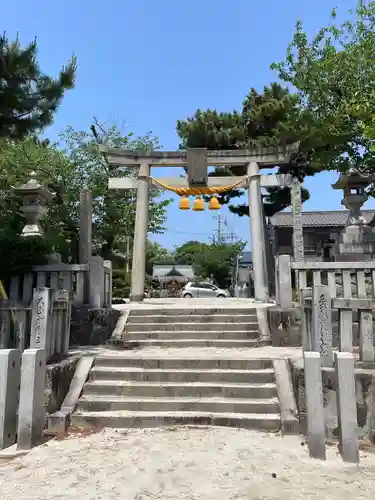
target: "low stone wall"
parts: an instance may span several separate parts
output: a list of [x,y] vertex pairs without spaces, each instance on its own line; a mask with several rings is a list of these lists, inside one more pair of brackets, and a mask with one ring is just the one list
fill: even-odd
[[45,389],[44,393],[45,407],[45,425],[46,427],[48,415],[60,409],[62,403],[69,390],[70,384],[73,377],[78,362],[81,356],[72,356],[57,363],[47,365],[46,370]]
[[70,346],[91,346],[105,344],[106,342],[111,336],[121,312],[114,309],[93,309],[89,307],[72,307],[70,338]]
[[[302,346],[301,327],[301,309],[297,306],[292,308],[284,309],[277,307],[267,308],[269,331],[270,329],[271,340],[272,346],[278,347],[291,346]],[[338,322],[338,310],[332,310],[332,341],[333,347],[339,347]],[[353,346],[359,346],[358,311],[353,311]],[[375,320],[374,322],[374,331],[375,329]]]
[[[375,441],[375,370],[356,369],[356,392],[358,424],[359,424],[360,439]],[[338,438],[338,423],[337,418],[336,395],[337,379],[333,368],[323,368],[323,389],[324,409],[326,428],[326,438]],[[297,405],[300,424],[301,433],[306,434],[307,426],[307,421],[305,399],[305,384],[303,359],[291,362],[291,369],[293,386]]]
[[283,309],[279,307],[272,307],[267,309],[268,322],[271,338],[271,343],[273,347],[296,346],[301,346],[301,333],[300,328],[301,324],[300,309],[297,307],[287,309]]

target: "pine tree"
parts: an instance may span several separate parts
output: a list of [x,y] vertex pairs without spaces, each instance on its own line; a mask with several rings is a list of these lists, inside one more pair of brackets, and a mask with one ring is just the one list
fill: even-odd
[[59,76],[55,79],[41,72],[37,60],[37,44],[36,39],[23,49],[18,40],[10,43],[4,34],[0,39],[0,137],[21,138],[31,133],[40,131],[52,122],[54,114],[62,99],[66,90],[73,88],[76,68],[76,61],[74,56],[69,64],[61,70]]
[[[252,88],[245,98],[241,111],[225,112],[221,113],[215,110],[197,111],[194,116],[177,122],[177,131],[180,137],[182,148],[206,147],[210,149],[249,149],[291,144],[300,140],[300,152],[292,156],[289,164],[278,167],[278,173],[291,173],[301,180],[307,175],[311,175],[326,168],[326,159],[337,147],[337,138],[329,139],[324,130],[320,128],[316,118],[311,110],[302,108],[299,96],[274,82],[261,93]],[[290,205],[290,188],[271,188],[263,198],[265,215],[270,216]],[[241,196],[241,191],[234,190],[218,196],[220,204],[229,204],[229,209],[240,216],[248,215],[248,204],[231,205],[232,199]],[[238,166],[226,169],[225,173],[220,169],[210,175],[245,175],[245,167]],[[303,202],[309,198],[308,190],[302,189]]]

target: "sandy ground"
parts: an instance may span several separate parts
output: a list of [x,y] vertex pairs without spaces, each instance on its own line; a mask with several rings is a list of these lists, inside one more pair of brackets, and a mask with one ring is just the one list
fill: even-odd
[[267,500],[322,499],[358,500],[374,498],[375,484],[375,454],[361,451],[361,462],[359,466],[343,463],[337,453],[336,447],[328,447],[328,458],[326,462],[310,459],[300,436],[283,437],[254,431],[218,428],[179,428],[175,429],[137,430],[107,430],[84,437],[71,436],[65,440],[53,440],[35,449],[29,454],[0,466],[0,500],[80,499],[108,500],[112,499],[133,500],[165,499],[182,500]]

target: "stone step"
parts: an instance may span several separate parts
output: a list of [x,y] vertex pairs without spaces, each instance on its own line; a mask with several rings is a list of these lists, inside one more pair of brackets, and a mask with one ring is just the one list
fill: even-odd
[[101,427],[124,428],[146,428],[164,426],[184,425],[205,426],[227,426],[254,429],[261,429],[273,431],[279,430],[281,426],[280,417],[276,414],[257,414],[247,413],[243,414],[200,412],[150,412],[138,411],[136,412],[128,411],[83,412],[77,412],[72,415],[72,424],[81,427]]
[[197,338],[193,339],[167,339],[169,340],[154,339],[136,340],[124,341],[124,347],[129,348],[149,347],[151,346],[165,348],[176,348],[199,347],[233,348],[252,348],[261,345],[258,339],[249,340],[239,339],[208,339]]
[[[235,340],[251,340],[258,339],[260,335],[259,330],[248,331],[250,330],[240,329],[244,325],[238,325],[238,330],[225,331],[221,330],[209,330],[211,329],[203,330],[194,329],[181,331],[172,329],[166,330],[161,330],[159,324],[158,327],[154,329],[150,329],[147,331],[135,329],[123,334],[122,338],[126,341],[134,340],[133,341],[152,339],[161,340],[171,340],[175,339],[184,340],[184,339],[188,340],[197,338],[200,339]],[[137,327],[142,325],[133,325]]]
[[[214,314],[210,315],[192,314],[185,314],[185,313],[178,316],[178,321],[184,323],[188,322],[193,323],[216,323],[214,322],[223,323],[246,323],[257,322],[257,314]],[[158,314],[154,314],[138,316],[131,313],[128,319],[128,324],[157,323],[165,323],[172,322],[175,318],[170,315]]]
[[140,367],[150,369],[192,369],[201,370],[208,369],[251,370],[265,369],[273,367],[272,360],[268,359],[230,359],[232,358],[224,359],[221,358],[215,359],[214,355],[218,352],[214,352],[210,358],[205,359],[203,358],[189,359],[170,357],[145,357],[134,355],[129,356],[123,355],[101,355],[95,358],[95,367]]
[[181,369],[149,369],[129,367],[116,368],[110,367],[96,367],[92,368],[89,375],[89,379],[98,381],[103,380],[126,380],[134,382],[143,381],[158,382],[214,382],[245,383],[249,382],[254,383],[271,383],[275,381],[273,368],[257,370],[235,370],[209,369],[203,370]]
[[206,307],[197,307],[173,308],[161,309],[157,308],[141,309],[132,309],[131,314],[132,317],[141,316],[149,316],[154,314],[166,316],[196,315],[225,315],[250,314],[256,316],[257,310],[256,308],[235,308],[222,306],[214,308]]
[[173,382],[134,382],[119,380],[102,380],[98,381],[89,381],[84,386],[84,394],[96,394],[117,395],[139,397],[219,397],[256,399],[277,397],[276,385],[272,383],[259,384],[253,383],[236,383],[190,382],[189,383]]
[[258,400],[254,399],[214,398],[137,398],[93,395],[91,396],[83,396],[80,400],[77,407],[77,411],[90,411],[94,412],[105,411],[141,411],[160,412],[167,411],[172,412],[189,411],[229,413],[279,413],[279,404],[277,398],[263,399]]
[[187,322],[182,322],[159,323],[154,323],[150,322],[146,323],[131,323],[126,325],[126,331],[130,333],[135,331],[140,332],[142,331],[146,332],[169,331],[210,331],[218,332],[229,331],[258,331],[258,322],[237,323],[210,322],[212,323],[203,322],[199,323]]

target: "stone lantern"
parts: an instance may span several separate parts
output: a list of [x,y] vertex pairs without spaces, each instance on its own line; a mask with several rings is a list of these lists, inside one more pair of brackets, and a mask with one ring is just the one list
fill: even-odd
[[354,261],[373,260],[375,253],[375,236],[371,227],[368,226],[366,221],[361,212],[362,205],[367,201],[368,197],[365,190],[375,179],[375,177],[364,175],[359,172],[352,166],[346,174],[341,174],[337,182],[332,185],[333,189],[342,189],[344,196],[341,203],[349,210],[349,213],[345,228],[340,233],[336,251],[336,260],[341,261]]
[[39,222],[40,218],[47,213],[47,209],[44,205],[46,201],[52,199],[55,195],[39,183],[36,179],[36,173],[32,171],[30,180],[25,184],[15,187],[12,186],[11,189],[14,194],[22,199],[23,203],[21,206],[21,210],[25,217],[26,223],[22,231],[22,236],[43,236],[44,232]]

